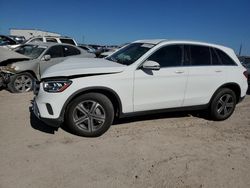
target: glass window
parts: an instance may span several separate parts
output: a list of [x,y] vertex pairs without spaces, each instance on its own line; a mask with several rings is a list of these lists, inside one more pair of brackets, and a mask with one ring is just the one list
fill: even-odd
[[88,51],[89,49],[87,47],[83,46],[77,46],[83,49]]
[[74,41],[72,39],[68,39],[64,38],[65,39],[60,38],[60,41],[63,43],[69,44],[76,45]]
[[215,50],[216,49],[210,48],[212,59],[212,64],[215,65],[222,65],[222,64]]
[[49,42],[53,42],[57,43],[57,40],[54,38],[46,38],[46,41]]
[[74,47],[72,46],[63,46],[64,56],[66,56],[79,55],[80,53],[80,51]]
[[46,48],[46,47],[34,45],[23,45],[17,48],[16,49],[15,51],[19,53],[27,56],[33,58],[31,59],[35,59],[37,58],[41,55]]
[[43,39],[41,38],[35,38],[30,41],[31,42],[43,42]]
[[222,51],[218,49],[216,49],[217,54],[219,55],[220,59],[221,60],[223,65],[236,65],[236,64],[227,54]]
[[129,65],[133,63],[137,60],[155,45],[152,44],[140,43],[132,43],[119,50],[107,58],[105,59],[112,61],[122,64],[127,65]]
[[154,61],[160,64],[161,67],[170,67],[181,66],[182,64],[182,46],[176,45],[172,45],[174,46],[167,46],[160,49],[154,53],[154,54],[150,56],[148,60]]
[[0,45],[13,45],[17,43],[13,40],[9,38],[4,36],[0,36]]
[[191,64],[195,66],[200,65],[211,65],[210,52],[209,48],[204,46],[192,45],[190,47],[191,63]]
[[52,59],[53,58],[64,57],[63,55],[63,51],[62,46],[57,45],[59,46],[54,46],[50,47],[46,53],[46,55],[50,55]]

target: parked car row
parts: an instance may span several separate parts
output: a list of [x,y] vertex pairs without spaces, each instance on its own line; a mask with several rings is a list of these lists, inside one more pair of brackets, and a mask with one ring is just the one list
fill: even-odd
[[104,56],[100,56],[101,53],[110,50],[102,46],[96,45],[86,45],[82,44],[78,45],[75,40],[69,37],[59,36],[41,36],[33,37],[27,40],[21,36],[10,36],[0,35],[0,46],[10,50],[12,50],[12,52],[5,50],[1,48],[0,51],[1,58],[0,59],[0,87],[4,86],[8,88],[12,92],[26,92],[32,89],[34,80],[39,80],[41,74],[46,68],[62,61],[70,56],[83,57],[106,57]]
[[[56,37],[47,36],[43,37],[34,37],[23,44],[19,44],[14,49],[0,48],[0,83],[13,92],[25,92],[33,90],[35,95],[33,106],[34,115],[49,125],[59,127],[63,122],[76,134],[84,136],[99,136],[108,130],[114,119],[127,116],[170,110],[206,110],[213,120],[225,120],[231,116],[236,106],[245,97],[248,87],[249,81],[249,64],[242,65],[232,49],[223,46],[207,43],[187,41],[153,40],[141,40],[130,43],[117,48],[102,48],[101,46],[79,45],[72,39],[67,37]],[[7,40],[2,36],[2,41]],[[97,56],[103,58],[93,58]]]
[[90,53],[78,47],[68,44],[35,42],[33,43],[27,43],[20,46],[11,51],[7,49],[1,48],[0,51],[0,56],[1,78],[1,84],[6,87],[12,92],[26,92],[32,90],[34,80],[40,80],[41,75],[45,70],[47,68],[61,62],[72,55],[76,58],[92,58],[96,56],[92,53]]

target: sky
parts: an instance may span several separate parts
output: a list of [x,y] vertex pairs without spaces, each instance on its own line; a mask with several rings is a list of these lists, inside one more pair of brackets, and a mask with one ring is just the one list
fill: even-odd
[[0,34],[9,34],[9,28],[34,29],[38,29],[55,32],[75,38],[80,43],[85,43],[109,45],[114,44],[121,44],[141,39],[182,39],[209,42],[224,45],[233,48],[237,54],[242,43],[242,55],[250,55],[250,0],[164,0],[93,0],[73,0],[69,1],[63,0],[59,1],[47,0],[40,1],[30,0],[16,1],[18,0],[0,0]]

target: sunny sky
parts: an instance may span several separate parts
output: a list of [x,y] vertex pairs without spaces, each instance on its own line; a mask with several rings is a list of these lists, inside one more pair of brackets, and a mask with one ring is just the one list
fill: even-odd
[[250,55],[250,0],[212,0],[208,1],[196,0],[153,0],[149,1],[145,0],[94,0],[73,0],[69,1],[63,0],[59,1],[47,0],[40,1],[28,0],[19,1],[9,0],[0,0],[0,34],[9,34],[9,28],[41,29],[55,32],[75,38],[79,42],[98,44],[120,44],[140,39],[158,38],[175,39],[185,39],[202,41],[216,43],[231,47],[237,54],[242,43],[242,54],[246,55]]

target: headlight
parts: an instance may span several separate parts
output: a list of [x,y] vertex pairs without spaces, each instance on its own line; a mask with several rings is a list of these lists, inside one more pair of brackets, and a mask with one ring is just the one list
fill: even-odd
[[19,69],[19,67],[17,65],[13,64],[12,65],[11,63],[10,68],[16,71],[20,70]]
[[63,91],[71,85],[72,81],[70,80],[58,80],[53,81],[44,81],[43,86],[44,91],[54,93],[61,92]]

